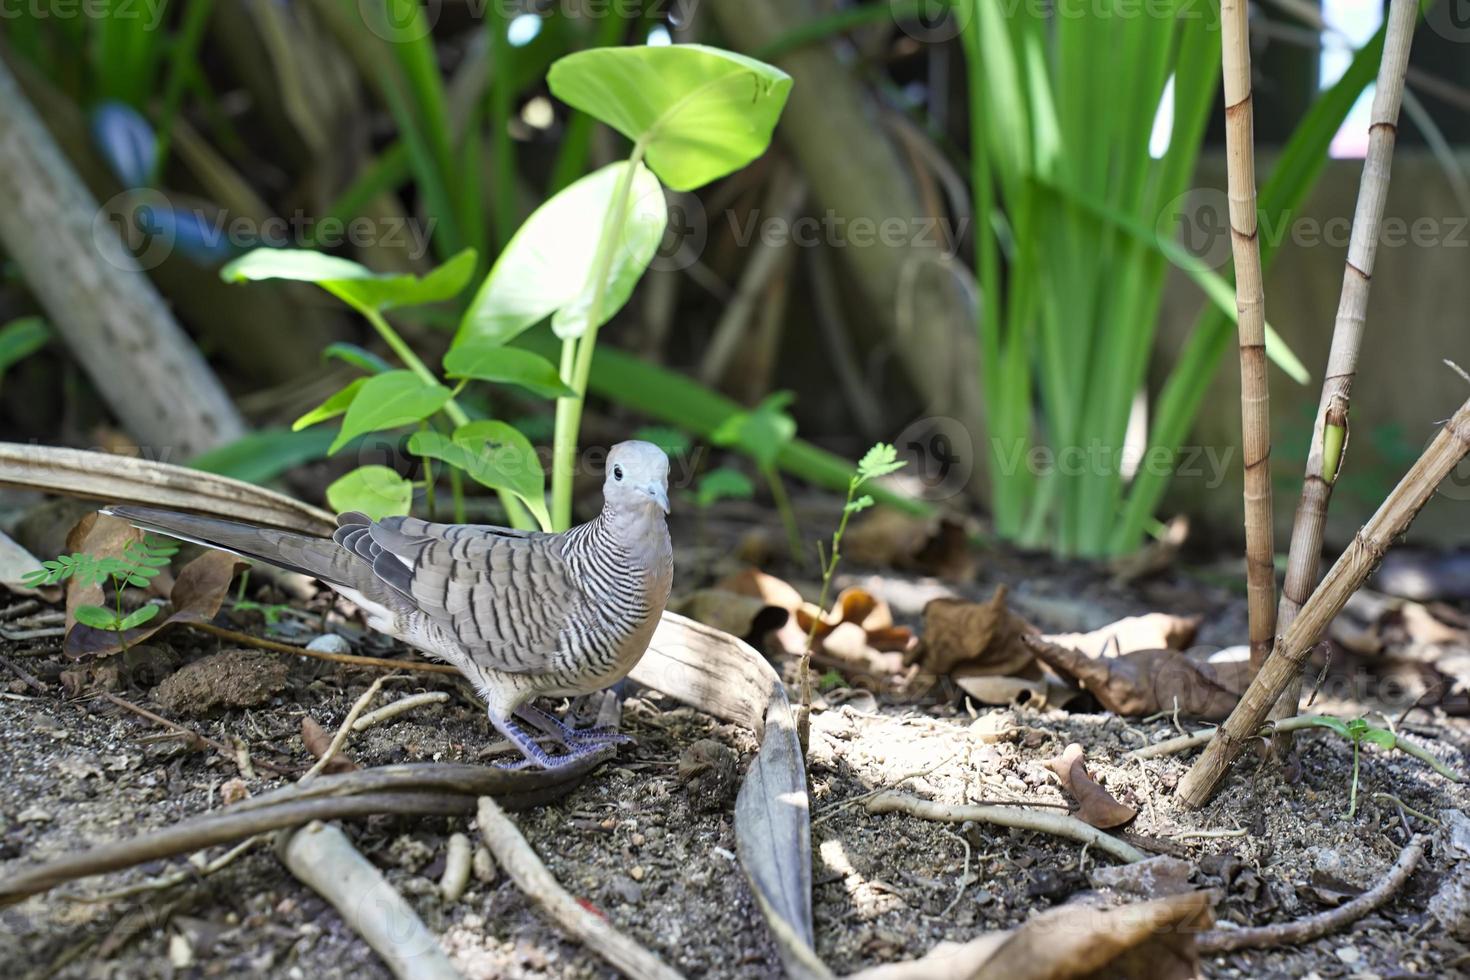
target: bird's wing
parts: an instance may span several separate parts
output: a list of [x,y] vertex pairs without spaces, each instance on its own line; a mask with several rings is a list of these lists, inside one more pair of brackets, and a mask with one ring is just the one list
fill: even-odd
[[560,536],[487,526],[434,524],[411,518],[388,518],[376,523],[359,514],[342,515],[335,538],[341,546],[371,564],[377,578],[404,596],[469,651],[477,662],[504,672],[531,673],[551,669],[563,626],[580,595],[572,572],[559,553]]

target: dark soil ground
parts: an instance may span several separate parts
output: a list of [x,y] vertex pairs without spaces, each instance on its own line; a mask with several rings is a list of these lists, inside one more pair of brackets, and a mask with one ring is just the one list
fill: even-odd
[[[815,714],[811,744],[814,901],[819,953],[838,972],[924,953],[940,940],[965,941],[1096,889],[1091,874],[1112,859],[1042,835],[868,814],[857,798],[876,788],[899,788],[949,804],[991,799],[1066,802],[1045,761],[1072,741],[1086,746],[1089,769],[1115,796],[1140,810],[1130,832],[1150,847],[1193,863],[1193,884],[1221,890],[1220,920],[1255,925],[1299,918],[1381,878],[1412,830],[1435,829],[1380,793],[1428,815],[1470,808],[1470,794],[1407,756],[1364,750],[1356,816],[1347,819],[1352,747],[1326,731],[1301,737],[1301,779],[1289,785],[1276,769],[1244,762],[1209,808],[1187,812],[1171,795],[1191,756],[1135,761],[1125,752],[1176,733],[1173,720],[1127,721],[1108,714],[971,706],[942,683],[915,703],[854,703]],[[649,691],[634,691],[624,707],[623,728],[638,740],[561,802],[515,817],[560,883],[692,978],[779,977],[780,966],[735,857],[731,802],[696,793],[677,773],[680,754],[699,739],[716,738],[748,763],[754,737]],[[172,888],[98,902],[82,900],[177,868],[165,862],[75,884],[0,911],[0,977],[387,977],[375,955],[261,844],[224,869]],[[200,751],[100,697],[68,695],[76,667],[47,639],[5,642],[0,652],[41,686],[0,668],[0,873],[219,808],[224,794],[239,792],[240,764],[208,748]],[[459,902],[445,906],[436,887],[450,833],[474,833],[470,819],[372,818],[348,826],[357,845],[408,898],[468,978],[607,978],[613,971],[547,926],[504,875],[474,880]],[[852,569],[852,579],[889,598],[899,618],[912,623],[933,595],[987,596],[995,582],[1010,583],[1017,608],[1048,629],[1093,628],[1124,615],[1157,610],[1207,614],[1201,641],[1225,645],[1245,633],[1241,604],[1231,593],[1180,573],[1145,587],[1119,590],[1103,571],[1014,557],[988,556],[979,582],[963,586]],[[1470,971],[1470,946],[1449,936],[1426,910],[1454,864],[1437,840],[1403,892],[1383,909],[1342,932],[1298,948],[1235,954],[1205,961],[1211,977],[1454,976]],[[373,677],[367,670],[286,659],[267,669],[253,652],[228,654],[263,683],[241,696],[257,703],[191,717],[186,701],[170,700],[171,717],[226,745],[244,744],[256,766],[244,786],[254,795],[286,783],[257,763],[300,769],[311,762],[299,735],[307,713],[331,733]],[[455,683],[421,676],[391,686],[383,701],[423,688],[449,691],[452,697],[353,736],[345,752],[361,766],[428,760],[483,762],[494,736],[481,710]],[[160,710],[158,686],[172,671],[230,646],[203,634],[176,629],[103,676],[122,697]],[[1417,740],[1463,771],[1470,745],[1467,722],[1420,708],[1410,719]],[[985,742],[971,727],[973,717],[1005,711],[1007,738]],[[1338,699],[1316,707],[1346,718],[1397,705]]]

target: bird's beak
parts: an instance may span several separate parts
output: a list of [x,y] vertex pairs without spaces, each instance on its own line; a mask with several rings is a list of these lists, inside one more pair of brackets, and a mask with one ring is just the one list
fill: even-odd
[[661,484],[647,485],[643,488],[644,492],[652,498],[666,515],[670,513],[670,506],[666,488]]

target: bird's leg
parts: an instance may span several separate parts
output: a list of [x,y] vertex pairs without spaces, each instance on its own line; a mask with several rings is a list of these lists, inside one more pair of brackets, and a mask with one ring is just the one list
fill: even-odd
[[548,770],[556,769],[570,765],[608,745],[608,742],[567,744],[568,753],[554,756],[541,748],[531,736],[508,718],[498,719],[493,714],[489,717],[492,725],[526,757],[515,762],[497,763],[498,768],[513,770],[534,766]]
[[528,703],[516,708],[515,715],[547,734],[556,738],[568,749],[599,748],[605,745],[620,744],[633,741],[632,737],[607,727],[597,727],[578,730],[564,723],[553,715]]

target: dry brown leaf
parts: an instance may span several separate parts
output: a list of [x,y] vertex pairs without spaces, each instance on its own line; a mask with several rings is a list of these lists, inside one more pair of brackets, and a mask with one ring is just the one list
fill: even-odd
[[1079,743],[1070,743],[1060,756],[1047,761],[1048,767],[1059,776],[1065,790],[1080,804],[1076,816],[1096,828],[1108,830],[1122,826],[1133,820],[1137,814],[1136,809],[1118,801],[1089,774],[1085,765],[1085,751]]
[[955,581],[969,581],[975,577],[976,562],[967,531],[963,524],[949,517],[930,518],[915,516],[890,508],[875,508],[852,524],[843,537],[843,552],[846,557],[860,564],[914,571]]
[[748,568],[717,583],[714,588],[760,599],[770,605],[790,611],[800,608],[804,603],[801,593],[783,580],[754,568]]
[[1195,936],[1212,925],[1211,893],[1202,891],[1108,909],[1073,903],[1039,914],[1009,932],[989,933],[963,944],[942,942],[921,959],[878,966],[850,975],[848,980],[1080,980],[1105,977],[1127,980],[1184,980],[1200,975]]
[[669,609],[761,647],[760,638],[785,626],[792,617],[787,609],[773,605],[759,597],[716,588],[699,590],[669,603]]
[[[308,714],[302,717],[301,736],[304,745],[314,758],[319,759],[329,750],[333,737]],[[322,771],[331,774],[355,771],[360,767],[340,750],[326,765]]]
[[1201,623],[1201,616],[1183,617],[1165,613],[1151,613],[1145,615],[1125,618],[1086,633],[1046,634],[1042,638],[1049,642],[1074,649],[1091,657],[1117,656],[1143,650],[1160,649],[1184,650],[1192,644]]
[[934,599],[925,606],[923,636],[917,651],[918,661],[925,672],[936,675],[950,674],[962,665],[970,676],[985,674],[1018,675],[1033,659],[1033,653],[1020,642],[1022,636],[1037,633],[1037,629],[1009,610],[1006,602],[1007,588],[1003,585],[997,587],[991,599],[981,604],[950,598]]
[[1125,716],[1141,716],[1177,710],[1181,715],[1206,720],[1221,720],[1228,716],[1248,682],[1248,669],[1235,664],[1202,664],[1175,650],[1146,650],[1114,658],[1095,659],[1075,650],[1029,636],[1022,641],[1046,664],[1069,678],[1073,678],[1097,698],[1106,710]]
[[[133,646],[167,626],[177,623],[208,622],[218,613],[239,561],[235,556],[220,551],[208,550],[185,566],[174,583],[170,595],[170,611],[125,634],[126,645]],[[70,595],[68,617],[71,622],[62,648],[67,655],[77,658],[109,654],[122,649],[118,634],[105,630],[98,630],[73,621]],[[96,598],[83,601],[95,602],[101,599],[100,589]]]

